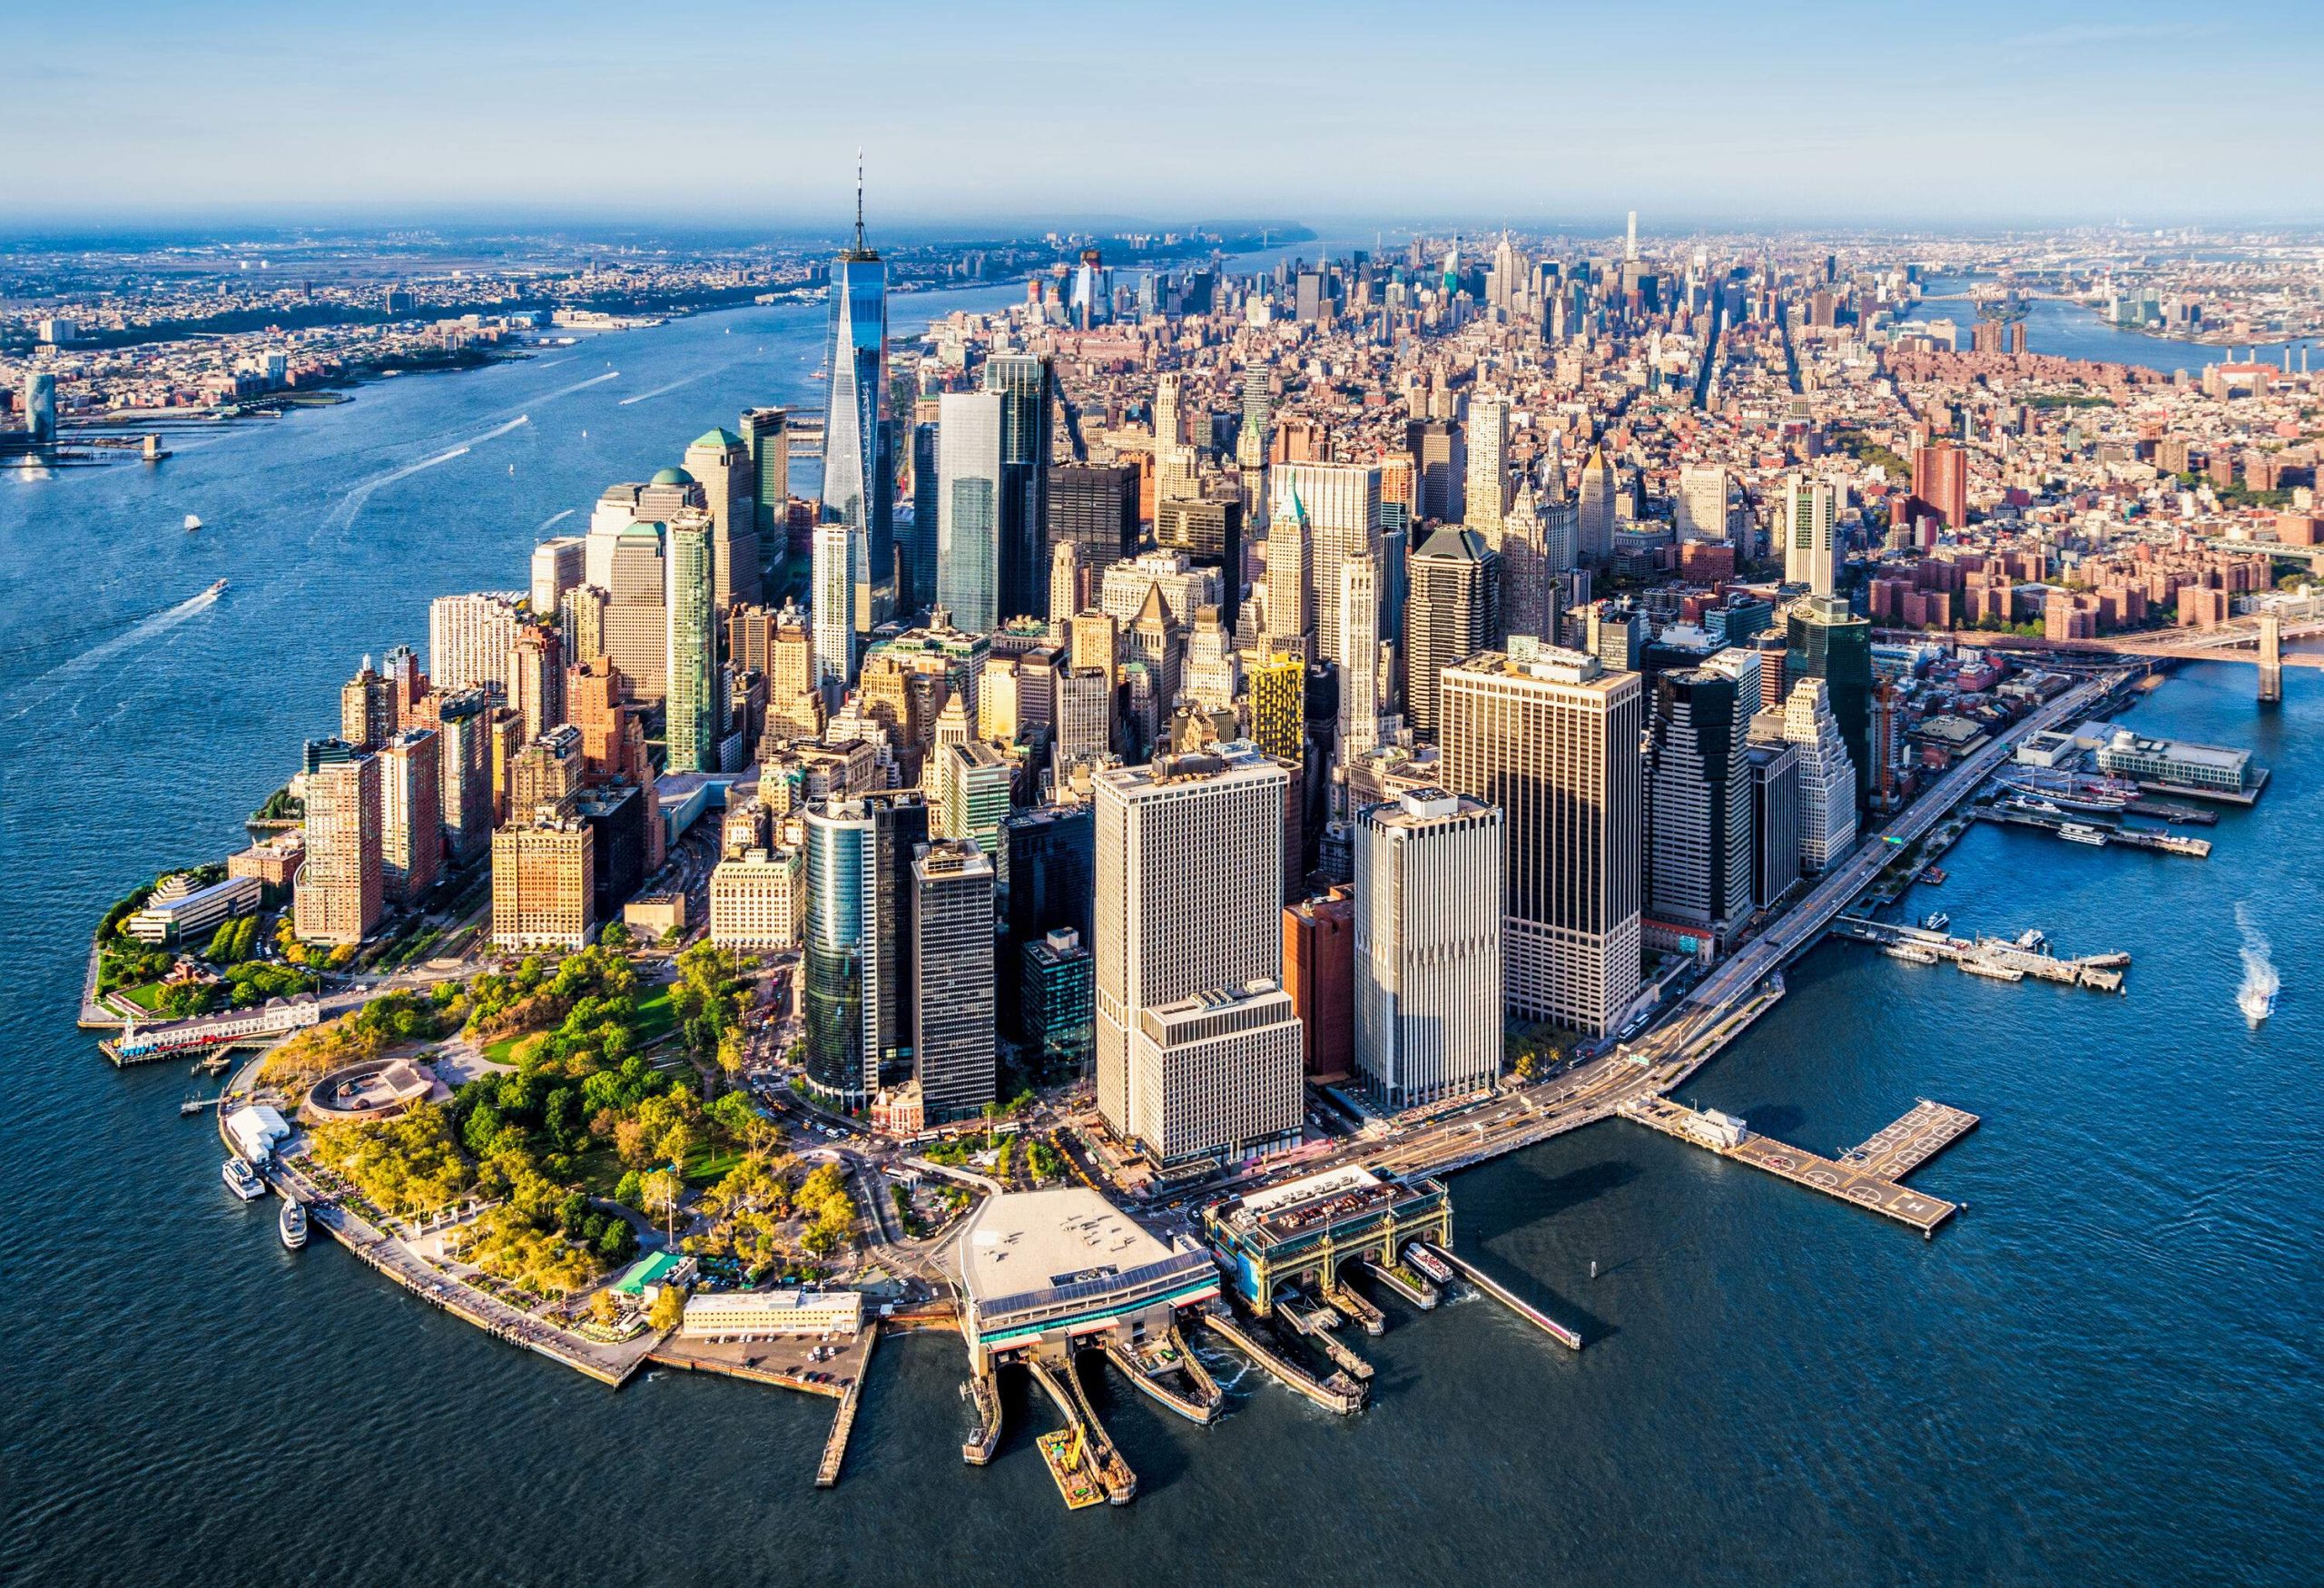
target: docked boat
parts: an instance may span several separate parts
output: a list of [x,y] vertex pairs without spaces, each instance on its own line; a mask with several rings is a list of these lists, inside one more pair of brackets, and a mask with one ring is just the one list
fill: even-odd
[[228,1189],[240,1198],[246,1201],[258,1199],[266,1194],[265,1183],[250,1165],[240,1157],[229,1157],[222,1165],[222,1177]]
[[1921,923],[1923,929],[1933,932],[1945,932],[1950,925],[1950,917],[1945,912],[1937,911],[1925,917]]
[[180,1110],[182,1118],[193,1116],[204,1112],[216,1105],[215,1098],[189,1097],[182,1101]]
[[2108,842],[2108,836],[2102,830],[2083,824],[2064,823],[2056,829],[2060,836],[2069,841],[2102,848]]
[[280,1238],[286,1248],[294,1251],[304,1247],[309,1238],[308,1217],[303,1204],[294,1197],[285,1197],[278,1219]]
[[1932,965],[1939,962],[1941,957],[1934,949],[1916,943],[1904,942],[1888,945],[1881,951],[1888,957],[1912,963]]
[[1965,957],[1956,962],[1962,972],[1993,980],[2012,982],[2021,982],[2025,979],[2026,972],[2021,968],[1975,957]]
[[1452,1268],[1424,1247],[1414,1241],[1404,1248],[1404,1257],[1411,1265],[1426,1277],[1439,1285],[1450,1284],[1455,1277]]

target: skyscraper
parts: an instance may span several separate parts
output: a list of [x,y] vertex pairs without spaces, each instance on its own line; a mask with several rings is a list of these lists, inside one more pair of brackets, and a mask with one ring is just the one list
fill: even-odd
[[881,1085],[909,1079],[911,1068],[912,981],[911,910],[915,893],[911,862],[929,839],[926,807],[916,790],[839,799],[808,807],[805,816],[809,912],[804,958],[807,1081],[818,1096],[849,1108],[866,1105]]
[[1471,400],[1468,420],[1464,524],[1485,534],[1489,541],[1497,537],[1508,507],[1507,451],[1510,400],[1498,394],[1479,394]]
[[1378,741],[1382,705],[1379,688],[1381,597],[1378,558],[1364,554],[1342,560],[1340,586],[1334,596],[1339,608],[1338,624],[1347,657],[1341,666],[1339,679],[1338,755],[1343,764],[1374,747]]
[[533,616],[543,620],[556,613],[566,592],[585,584],[586,539],[580,536],[558,536],[543,540],[535,546],[531,559],[530,604]]
[[381,887],[384,899],[400,905],[418,906],[438,879],[442,853],[440,741],[436,730],[414,726],[393,734],[379,749]]
[[1723,541],[1728,538],[1730,478],[1726,468],[1706,464],[1689,464],[1681,469],[1677,509],[1677,528],[1679,539]]
[[1758,695],[1758,657],[1752,651],[1722,650],[1698,667],[1667,670],[1654,676],[1646,769],[1646,913],[1659,922],[1699,929],[1722,945],[1752,911],[1752,791],[1747,745]]
[[1948,439],[1915,447],[1912,459],[1912,496],[1939,518],[1945,528],[1958,530],[1967,524],[1967,454],[1958,444]]
[[1438,682],[1444,669],[1500,644],[1501,563],[1498,557],[1475,530],[1445,527],[1433,530],[1406,561],[1408,584],[1404,639],[1405,714],[1416,735],[1434,738],[1443,721]]
[[700,436],[686,449],[684,467],[704,489],[713,523],[714,578],[712,601],[722,615],[738,604],[755,604],[761,599],[761,562],[756,483],[751,447],[743,438],[721,428]]
[[941,484],[939,423],[930,418],[914,424],[911,429],[912,520],[909,532],[897,536],[898,610],[919,615],[937,602],[938,533]]
[[1393,1110],[1462,1095],[1492,1084],[1502,1059],[1502,812],[1437,789],[1424,789],[1364,811],[1355,819],[1354,1059],[1364,1085],[1384,1106]]
[[1307,545],[1305,597],[1315,616],[1317,659],[1346,662],[1339,627],[1340,565],[1345,557],[1376,555],[1381,495],[1381,471],[1374,466],[1346,463],[1285,463],[1273,471],[1270,520],[1275,524],[1295,515],[1305,524]]
[[1071,540],[1084,547],[1084,566],[1095,568],[1137,555],[1140,516],[1138,470],[1133,462],[1106,464],[1059,464],[1049,470],[1049,502],[1051,545]]
[[558,633],[543,623],[525,623],[515,631],[506,666],[508,705],[525,720],[521,736],[528,740],[565,722],[564,681],[565,660]]
[[376,756],[340,739],[308,741],[304,754],[304,862],[294,879],[293,929],[303,942],[338,946],[358,945],[379,923],[383,907],[379,761]]
[[1600,566],[1611,557],[1619,486],[1614,467],[1601,444],[1593,449],[1581,471],[1578,508],[1579,555],[1583,565]]
[[665,561],[665,528],[659,521],[630,523],[617,533],[610,557],[608,595],[604,615],[604,652],[618,670],[626,698],[643,702],[661,701],[666,694],[668,621]]
[[714,583],[714,525],[709,513],[686,508],[669,525],[665,732],[667,769],[674,772],[722,770],[718,756],[720,718]]
[[997,1098],[994,867],[974,842],[948,840],[923,845],[911,867],[915,895],[912,915],[913,952],[914,1070],[927,1121],[974,1119]]
[[434,693],[427,698],[433,707],[423,715],[423,725],[434,726],[438,732],[439,808],[447,844],[455,864],[465,864],[487,853],[495,818],[490,755],[492,697],[479,688],[450,694]]
[[1305,656],[1313,623],[1309,593],[1313,576],[1311,531],[1305,510],[1295,496],[1277,508],[1270,508],[1264,587],[1266,638]]
[[[1800,764],[1797,748],[1779,737],[1771,741],[1760,737],[1757,721],[1748,750],[1752,780],[1753,893],[1755,904],[1763,909],[1779,901],[1800,879]],[[1778,715],[1774,723],[1779,735],[1783,719]]]
[[1040,615],[1046,610],[1049,518],[1048,496],[1051,445],[1051,418],[1056,398],[1054,367],[1047,354],[998,353],[988,359],[983,370],[984,390],[999,398],[998,572],[997,609],[998,618]]
[[341,720],[340,737],[363,749],[376,750],[394,734],[398,718],[393,682],[374,670],[368,656],[361,669],[342,687],[340,698]]
[[940,399],[936,602],[949,610],[953,623],[968,632],[990,634],[1000,626],[1004,397],[990,390],[976,393],[944,393]]
[[479,686],[505,694],[507,660],[515,631],[524,616],[525,593],[512,590],[438,597],[430,603],[428,676],[437,688],[448,692]]
[[[1143,1137],[1167,1108],[1157,1073],[1134,1062],[1131,1039],[1143,1011],[1207,991],[1241,989],[1256,980],[1277,981],[1281,972],[1280,886],[1287,769],[1274,759],[1247,750],[1225,755],[1162,756],[1148,765],[1101,771],[1093,781],[1097,844],[1095,939],[1098,1012],[1097,1080],[1099,1112],[1111,1131],[1125,1142]],[[1296,1125],[1298,1073],[1290,1075],[1292,1124]]]
[[1803,872],[1818,874],[1853,848],[1856,834],[1858,775],[1829,699],[1827,680],[1812,676],[1800,678],[1794,686],[1783,715],[1783,737],[1797,750],[1799,860]]
[[864,240],[860,169],[854,242],[834,261],[829,291],[828,390],[821,518],[813,547],[812,592],[815,659],[822,682],[842,685],[853,678],[857,634],[872,628],[875,586],[893,577],[891,509],[881,488],[888,438],[886,266]]
[[1519,1016],[1602,1034],[1618,1023],[1640,986],[1642,826],[1640,743],[1644,716],[1639,676],[1607,672],[1595,656],[1548,646],[1521,646],[1512,654],[1488,652],[1445,669],[1442,678],[1442,774],[1448,788],[1500,807],[1504,816],[1504,929],[1502,946],[1506,1004]]
[[1868,805],[1872,761],[1870,736],[1872,677],[1870,622],[1853,615],[1846,602],[1831,597],[1808,597],[1792,604],[1787,620],[1787,676],[1793,679],[1821,679],[1827,683],[1829,703],[1856,774],[1859,812]]
[[745,410],[739,419],[742,437],[749,451],[755,487],[754,526],[758,534],[762,570],[779,568],[785,557],[789,530],[789,414],[784,408],[771,407]]
[[1837,522],[1839,488],[1833,481],[1807,479],[1795,474],[1785,477],[1785,582],[1807,586],[1812,595],[1828,597],[1834,593],[1837,563]]

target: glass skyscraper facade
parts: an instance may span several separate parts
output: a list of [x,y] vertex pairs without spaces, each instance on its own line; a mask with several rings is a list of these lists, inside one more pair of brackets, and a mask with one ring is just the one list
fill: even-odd
[[949,611],[952,626],[971,634],[988,634],[998,628],[1002,613],[1000,584],[1005,399],[997,392],[944,393],[940,399],[937,444],[939,485],[936,539],[936,601]]
[[670,522],[667,539],[668,592],[666,635],[666,768],[673,772],[722,770],[718,752],[720,715],[717,693],[716,623],[714,596],[714,525],[708,513],[685,508]]
[[997,534],[999,560],[998,611],[1000,616],[1046,616],[1049,567],[1048,493],[1055,390],[1054,366],[1047,355],[1001,354],[988,360],[983,371],[984,390],[1000,399],[1000,469]]
[[829,292],[828,408],[824,440],[821,519],[812,551],[813,655],[822,679],[843,683],[852,679],[856,636],[873,626],[875,590],[893,578],[891,505],[881,481],[893,479],[886,416],[887,278],[884,261],[865,244],[860,210],[853,246],[842,252],[833,263]]
[[1812,596],[1795,603],[1787,616],[1786,676],[1789,679],[1818,678],[1825,682],[1831,709],[1846,747],[1855,765],[1858,812],[1868,808],[1872,764],[1870,732],[1872,684],[1871,626],[1867,619],[1855,616],[1845,600]]
[[912,1067],[912,863],[915,850],[929,842],[928,810],[918,790],[907,790],[812,805],[805,814],[809,912],[804,948],[807,1080],[823,1100],[849,1109],[865,1105],[881,1086],[910,1079]]

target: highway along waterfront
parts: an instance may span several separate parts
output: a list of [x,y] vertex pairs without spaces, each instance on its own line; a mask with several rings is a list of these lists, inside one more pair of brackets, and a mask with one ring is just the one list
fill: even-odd
[[[963,1465],[960,1342],[938,1334],[882,1340],[838,1487],[812,1488],[831,1405],[707,1376],[667,1372],[614,1394],[429,1307],[323,1240],[284,1251],[270,1202],[239,1204],[219,1186],[215,1126],[176,1117],[188,1078],[167,1063],[117,1072],[73,1022],[89,924],[108,901],[175,860],[222,852],[284,770],[284,746],[335,723],[336,686],[362,652],[421,638],[430,596],[519,583],[524,550],[545,521],[661,464],[748,402],[818,400],[814,309],[709,315],[468,375],[381,382],[342,407],[191,439],[168,465],[0,480],[0,580],[14,628],[0,686],[0,862],[8,879],[0,1267],[13,1280],[0,1557],[22,1582],[461,1583],[842,1582],[933,1571],[963,1584],[1419,1581],[1915,1583],[2116,1582],[2131,1559],[2155,1583],[2296,1581],[2324,1549],[2309,1475],[2324,1434],[2319,1167],[2324,1160],[2324,676],[2290,670],[2281,708],[2255,707],[2249,666],[2193,665],[2127,714],[2142,733],[2250,747],[2275,776],[2255,809],[2223,809],[2201,864],[1977,824],[1902,911],[1947,910],[1960,933],[2023,932],[2132,954],[2127,997],[1986,981],[1832,942],[1786,967],[1788,994],[1676,1097],[1821,1152],[1865,1141],[1925,1096],[1978,1115],[1981,1126],[1912,1175],[1913,1186],[1965,1209],[1933,1243],[1777,1177],[1625,1121],[1608,1120],[1453,1178],[1456,1250],[1589,1341],[1576,1353],[1489,1298],[1419,1311],[1388,1297],[1364,1414],[1334,1416],[1217,1352],[1228,1415],[1202,1428],[1094,1372],[1089,1394],[1139,1484],[1135,1506],[1066,1513],[1032,1438],[1055,1420],[1019,1373],[1000,1377],[1007,1431],[990,1466]],[[2234,1005],[2247,952],[2270,958],[2284,982],[2273,1017],[2253,1028]],[[900,299],[896,318],[996,300],[990,294]],[[206,607],[178,609],[216,577],[233,588]]]

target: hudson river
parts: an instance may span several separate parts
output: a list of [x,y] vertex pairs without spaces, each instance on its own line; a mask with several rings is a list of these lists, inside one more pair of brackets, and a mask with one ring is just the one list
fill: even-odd
[[[2291,668],[2281,710],[2255,708],[2248,667],[2190,668],[2132,714],[2145,730],[2253,748],[2276,776],[2256,811],[2224,816],[2207,863],[1977,831],[1907,908],[1949,910],[1956,931],[2047,928],[2068,952],[2131,951],[2128,996],[1988,982],[1829,944],[1794,970],[1791,996],[1684,1094],[1809,1149],[1845,1149],[1926,1095],[1983,1114],[1984,1127],[1915,1178],[1969,1209],[1935,1240],[1621,1122],[1600,1125],[1455,1179],[1456,1243],[1590,1336],[1575,1356],[1480,1299],[1420,1317],[1391,1302],[1372,1409],[1340,1421],[1249,1376],[1220,1425],[1196,1431],[1100,1379],[1099,1396],[1142,1484],[1133,1507],[1066,1514],[1033,1448],[1023,1385],[1007,1382],[1011,1431],[994,1466],[962,1465],[959,1346],[929,1336],[883,1344],[839,1488],[811,1489],[829,1403],[669,1373],[615,1395],[419,1305],[324,1242],[285,1253],[268,1203],[240,1205],[220,1187],[215,1132],[175,1114],[189,1079],[175,1064],[115,1073],[72,1022],[88,929],[107,901],[162,866],[236,847],[242,814],[284,779],[300,739],[334,727],[336,687],[365,653],[423,637],[430,596],[523,584],[525,550],[555,513],[575,528],[603,484],[642,477],[749,402],[820,400],[815,309],[711,315],[465,375],[384,381],[342,407],[185,439],[171,463],[0,477],[0,586],[10,624],[0,665],[0,1274],[8,1285],[0,1576],[30,1583],[606,1584],[901,1581],[981,1583],[2267,1583],[2314,1582],[2324,1543],[2312,1491],[2324,1438],[2322,1176],[2324,677]],[[2254,1031],[2233,1006],[2247,945],[2283,978],[2276,1015]],[[234,587],[215,605],[177,606],[221,576]],[[897,327],[950,301],[900,299]]]

